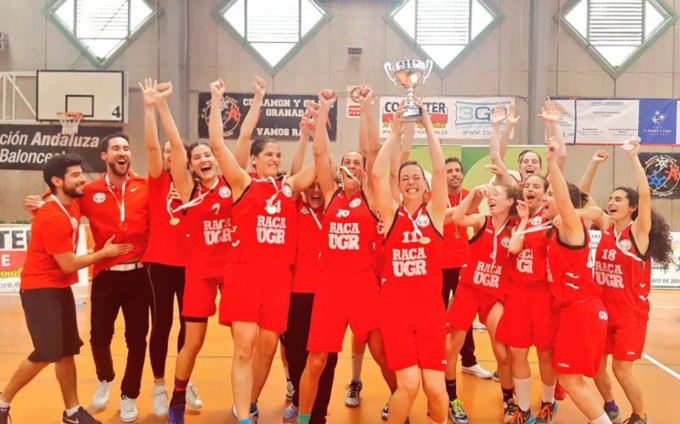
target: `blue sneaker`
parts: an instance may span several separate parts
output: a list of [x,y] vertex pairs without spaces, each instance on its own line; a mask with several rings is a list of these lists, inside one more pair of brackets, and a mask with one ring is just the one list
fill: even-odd
[[531,410],[524,411],[517,405],[514,410],[514,414],[507,423],[512,424],[535,424],[536,420]]
[[175,405],[171,405],[168,410],[168,424],[184,424],[184,416],[186,405],[183,403]]
[[[258,420],[259,416],[259,411],[257,407],[257,404],[251,404],[250,409],[250,417],[252,424],[256,424]],[[238,419],[237,414],[237,412],[235,404],[232,404],[232,406],[231,411],[234,418]]]
[[558,404],[557,399],[554,403],[550,404],[551,403],[542,402],[540,410],[536,417],[536,424],[554,424],[554,417],[557,412],[558,408]]
[[283,421],[286,422],[292,422],[296,420],[297,420],[299,412],[299,408],[291,403],[291,404],[286,407],[283,414]]
[[449,403],[449,415],[452,421],[457,424],[469,424],[469,419],[465,412],[463,408],[463,403],[459,399],[455,399]]

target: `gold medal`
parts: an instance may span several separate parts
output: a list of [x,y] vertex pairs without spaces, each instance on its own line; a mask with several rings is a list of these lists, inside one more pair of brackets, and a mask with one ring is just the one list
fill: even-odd
[[170,225],[175,226],[179,224],[180,220],[179,218],[175,217],[174,217],[169,221]]
[[127,229],[128,227],[126,222],[120,222],[119,227],[121,231],[127,231]]
[[457,230],[459,229],[456,229],[454,234],[454,238],[456,239],[460,239],[461,236],[459,231]]
[[277,208],[275,205],[271,204],[267,204],[265,208],[266,212],[271,215],[276,214],[277,212]]
[[421,237],[419,240],[420,243],[426,245],[430,243],[431,241],[432,240],[428,237]]

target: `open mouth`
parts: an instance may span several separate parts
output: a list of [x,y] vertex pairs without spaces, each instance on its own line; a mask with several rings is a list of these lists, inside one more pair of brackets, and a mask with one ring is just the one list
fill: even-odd
[[526,196],[526,200],[528,201],[532,201],[535,200],[536,196],[533,194],[527,194]]
[[116,161],[116,164],[123,166],[127,164],[127,160],[125,158],[121,158]]
[[534,174],[535,172],[535,170],[531,168],[529,168],[525,170],[525,173],[530,176]]
[[611,215],[619,211],[617,210],[619,209],[613,208],[609,208],[608,211],[609,214]]

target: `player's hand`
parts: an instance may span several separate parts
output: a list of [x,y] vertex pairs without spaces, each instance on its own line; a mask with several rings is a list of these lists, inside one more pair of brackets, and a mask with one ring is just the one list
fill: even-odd
[[104,245],[101,250],[105,257],[115,257],[123,255],[129,253],[133,249],[133,245],[130,243],[113,244],[113,240],[115,237],[115,235],[109,238]]
[[142,95],[144,106],[148,106],[152,107],[155,106],[157,98],[157,93],[156,88],[157,82],[150,77],[144,79],[143,83],[137,83],[140,88]]
[[257,76],[255,76],[253,82],[253,91],[256,97],[264,98],[265,94],[266,94],[265,90],[266,86],[266,82],[261,78]]
[[505,107],[501,105],[496,105],[492,111],[490,118],[490,122],[492,126],[496,127],[500,127],[501,123],[508,117],[508,113],[505,108]]
[[210,84],[210,88],[211,94],[213,98],[217,98],[221,100],[224,94],[225,90],[225,85],[223,80],[219,79]]
[[508,125],[514,126],[517,124],[521,117],[519,116],[515,116],[515,112],[516,110],[515,105],[511,104],[507,106],[507,116],[506,121]]
[[521,220],[528,220],[529,214],[529,208],[525,201],[519,200],[515,202],[517,203],[516,207],[518,216]]
[[606,161],[609,158],[610,154],[603,150],[598,150],[593,156],[591,160],[596,163],[602,163]]
[[156,86],[157,97],[157,101],[167,101],[168,98],[172,95],[173,91],[173,87],[171,82],[161,82],[163,83],[158,83]]
[[329,110],[335,103],[337,99],[337,95],[334,90],[330,89],[325,89],[320,92],[318,96],[319,100],[319,105],[327,110]]
[[45,203],[41,197],[37,195],[29,195],[25,197],[23,205],[25,210],[29,212],[34,213]]

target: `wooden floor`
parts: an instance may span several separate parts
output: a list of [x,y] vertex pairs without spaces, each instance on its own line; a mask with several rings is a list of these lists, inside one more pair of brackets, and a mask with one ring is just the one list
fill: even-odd
[[[680,394],[680,291],[654,291],[650,299],[653,306],[645,351],[647,358],[635,363],[635,373],[643,388],[646,409],[654,424],[680,424],[680,415],[674,410]],[[204,402],[203,410],[187,412],[187,423],[236,423],[229,412],[232,401],[230,382],[230,367],[233,350],[229,330],[211,321],[205,346],[197,364],[192,380],[196,385]],[[374,362],[367,356],[363,372],[364,389],[361,408],[351,409],[344,407],[345,386],[350,376],[349,336],[337,365],[333,396],[329,410],[329,423],[381,423],[380,410],[388,399],[389,393]],[[59,423],[63,406],[52,368],[48,368],[17,396],[12,405],[13,424]],[[0,302],[0,388],[4,386],[17,365],[32,349],[18,297],[2,296]],[[458,391],[473,424],[502,423],[501,392],[498,383],[482,380],[463,374],[459,378]],[[278,354],[259,403],[261,424],[282,423],[281,415],[285,405],[285,379]],[[79,391],[82,405],[89,406],[96,381],[91,353],[89,347],[89,310],[87,305],[78,309],[80,333],[85,345],[81,354],[76,358],[79,376]],[[141,393],[138,402],[141,423],[162,423],[167,420],[153,416],[151,404],[152,373],[147,360]],[[125,361],[125,345],[123,337],[123,322],[120,316],[112,349],[117,373],[122,377]],[[487,334],[475,331],[478,361],[489,370],[494,370],[495,366]],[[583,423],[587,421],[568,399],[561,403],[556,420],[559,424]],[[118,423],[118,388],[115,389],[108,410],[94,415],[105,423]],[[428,423],[425,397],[421,394],[415,404],[410,418],[413,424]],[[535,410],[540,403],[540,381],[535,374],[532,378],[532,404]],[[166,375],[170,389],[176,354],[171,346]],[[616,389],[617,400],[626,416],[631,413],[621,389]],[[531,355],[532,371],[537,374],[535,357]],[[177,336],[174,328],[172,339]]]

